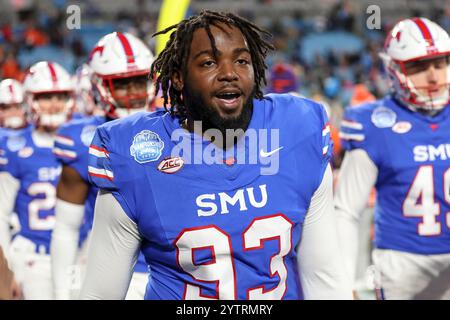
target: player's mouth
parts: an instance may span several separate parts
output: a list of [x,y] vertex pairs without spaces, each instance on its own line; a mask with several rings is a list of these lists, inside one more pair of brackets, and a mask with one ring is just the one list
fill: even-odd
[[240,107],[242,98],[242,91],[237,88],[228,88],[230,89],[225,89],[220,91],[215,94],[214,98],[216,101],[219,107],[226,113],[232,113],[234,112]]
[[438,85],[432,85],[434,86],[429,86],[427,91],[429,95],[436,95],[440,94],[445,90],[444,86]]

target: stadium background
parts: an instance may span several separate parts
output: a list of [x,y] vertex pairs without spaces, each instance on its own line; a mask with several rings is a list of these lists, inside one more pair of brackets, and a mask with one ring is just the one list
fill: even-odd
[[[231,11],[245,17],[271,32],[276,50],[267,60],[269,66],[267,92],[294,92],[324,103],[329,110],[335,144],[333,163],[337,170],[342,156],[337,135],[340,118],[345,107],[381,97],[390,91],[378,53],[382,49],[386,32],[400,19],[416,16],[428,17],[450,32],[450,2],[436,0],[424,1],[390,0],[366,1],[308,0],[163,0],[95,0],[77,1],[55,0],[0,0],[0,79],[13,78],[22,81],[28,68],[37,61],[46,60],[58,62],[72,73],[83,63],[87,61],[90,51],[101,36],[114,31],[126,31],[142,38],[155,53],[158,45],[151,36],[163,24],[174,23],[176,19],[204,9]],[[373,298],[367,289],[373,289],[373,276],[370,272],[370,242],[362,241],[358,271],[362,297]],[[68,30],[67,20],[70,15],[67,11],[69,5],[77,5],[80,9],[80,29]],[[362,222],[361,239],[368,239],[371,232],[371,224],[373,201],[373,194]],[[371,15],[366,9],[374,4],[380,9],[379,28],[369,29],[367,23]]]

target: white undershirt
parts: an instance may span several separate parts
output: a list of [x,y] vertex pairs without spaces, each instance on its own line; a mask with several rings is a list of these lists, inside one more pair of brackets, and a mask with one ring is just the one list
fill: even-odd
[[75,263],[78,250],[79,233],[82,225],[85,212],[85,206],[68,202],[58,198],[56,202],[55,211],[56,222],[52,233],[50,253],[51,252],[52,274],[54,298],[58,300],[66,300],[70,299],[70,277],[68,271]]
[[366,207],[370,193],[377,180],[378,170],[376,166],[365,151],[361,149],[356,149],[346,153],[342,164],[337,182],[335,197],[335,202],[339,241],[343,255],[343,259],[346,271],[352,282],[353,288],[356,275],[356,271],[358,244],[358,228],[360,216]]
[[[138,255],[141,239],[137,226],[125,213],[112,194],[104,191],[100,191],[96,202],[91,243],[89,249],[87,270],[80,297],[82,299],[124,299],[130,282],[132,271]],[[341,258],[337,237],[335,218],[333,204],[331,168],[328,166],[321,184],[312,198],[310,206],[306,216],[300,244],[297,248],[299,276],[304,293],[305,299],[353,299],[349,280],[345,273]]]

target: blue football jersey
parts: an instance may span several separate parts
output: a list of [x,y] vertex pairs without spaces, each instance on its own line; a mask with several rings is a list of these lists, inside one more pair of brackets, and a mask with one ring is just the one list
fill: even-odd
[[21,129],[14,130],[0,127],[0,171],[2,171],[4,166],[7,162],[8,161],[5,156],[6,151],[6,144],[9,136],[16,136],[24,134],[26,131],[30,131],[32,130],[32,126],[31,125],[27,125],[27,126]]
[[[147,286],[146,299],[301,299],[303,295],[299,280],[295,248],[299,244],[303,224],[313,193],[320,184],[331,154],[332,145],[326,114],[321,105],[308,100],[288,95],[268,95],[262,100],[254,100],[254,111],[245,138],[257,143],[240,143],[223,153],[198,135],[181,129],[178,118],[162,111],[154,115],[143,113],[107,123],[98,128],[90,149],[89,175],[93,183],[113,194],[129,217],[136,223],[143,238],[143,251],[153,276]],[[206,164],[201,154],[218,154],[218,161]],[[262,138],[255,140],[259,133]]]
[[375,244],[377,248],[403,251],[421,254],[437,254],[450,253],[450,108],[447,107],[435,117],[426,116],[417,112],[413,112],[399,104],[396,100],[389,96],[376,102],[346,109],[340,133],[345,150],[361,149],[365,150],[378,169],[378,175],[376,183],[377,196],[375,211]]
[[[96,128],[107,121],[105,117],[101,116],[95,116],[72,120],[60,128],[55,139],[55,145],[53,151],[60,163],[70,167],[77,171],[80,176],[89,184],[89,189],[85,205],[85,220],[80,231],[80,243],[85,239],[92,227],[95,202],[98,190],[96,186],[91,184],[88,178],[88,166],[89,146],[94,136]],[[135,267],[135,271],[140,272],[148,272],[148,267],[142,254],[141,254]]]
[[54,209],[56,201],[56,186],[60,176],[61,171],[61,167],[54,156],[51,147],[41,147],[36,145],[32,137],[32,130],[25,130],[22,135],[13,135],[7,138],[5,145],[5,158],[8,160],[3,169],[20,181],[20,186],[15,203],[15,211],[18,215],[21,228],[19,234],[34,242],[37,246],[37,248],[44,247],[46,252],[49,253],[51,236],[55,221],[54,214]]

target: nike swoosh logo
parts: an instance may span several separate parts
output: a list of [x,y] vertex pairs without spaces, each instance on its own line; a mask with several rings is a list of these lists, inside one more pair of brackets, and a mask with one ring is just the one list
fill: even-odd
[[260,152],[260,156],[263,158],[268,157],[274,154],[280,150],[284,148],[283,147],[279,147],[279,148],[273,150],[269,152],[264,152],[261,148]]

